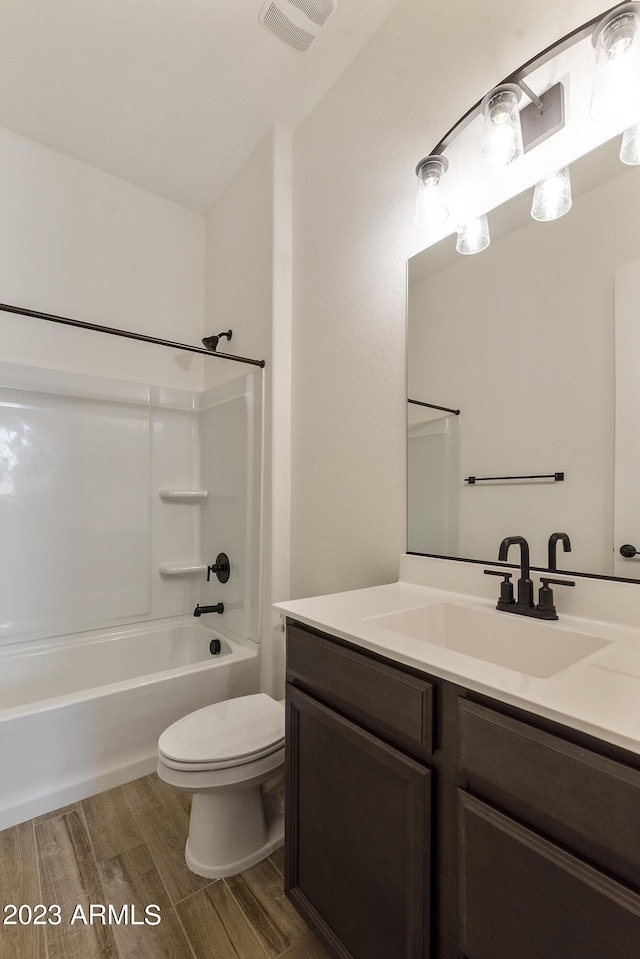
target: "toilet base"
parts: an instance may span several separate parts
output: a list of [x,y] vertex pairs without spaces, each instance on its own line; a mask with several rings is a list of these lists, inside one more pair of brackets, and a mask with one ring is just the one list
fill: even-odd
[[202,863],[191,853],[189,840],[187,840],[185,851],[185,860],[188,867],[196,875],[207,878],[223,878],[232,876],[240,873],[266,858],[284,843],[284,816],[280,814],[266,830],[266,839],[263,845],[242,858],[237,860],[218,864]]
[[185,851],[185,861],[191,872],[206,878],[223,878],[237,874],[261,861],[282,844],[284,839],[284,795],[282,769],[268,783],[253,784],[249,788],[198,792],[193,793],[188,838]]

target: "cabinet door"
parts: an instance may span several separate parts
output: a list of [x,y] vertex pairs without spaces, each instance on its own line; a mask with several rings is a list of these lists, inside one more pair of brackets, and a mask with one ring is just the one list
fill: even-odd
[[425,959],[429,956],[430,770],[290,685],[287,689],[287,756],[286,893],[309,922],[343,959]]
[[640,895],[469,794],[460,792],[461,918],[461,950],[466,959],[631,959],[640,955]]

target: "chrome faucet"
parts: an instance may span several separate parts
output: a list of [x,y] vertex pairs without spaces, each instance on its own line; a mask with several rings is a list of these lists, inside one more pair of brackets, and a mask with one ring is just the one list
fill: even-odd
[[[511,580],[512,573],[495,570],[484,570],[484,574],[501,576],[503,580],[496,609],[546,620],[557,620],[558,616],[550,584],[574,587],[576,582],[542,577],[537,604],[533,601],[533,583],[530,577],[530,555],[529,546],[525,538],[520,535],[504,538],[500,545],[498,559],[502,562],[506,562],[509,549],[512,545],[520,545],[520,576],[517,583],[517,600],[514,596]],[[567,534],[553,534],[560,538]]]

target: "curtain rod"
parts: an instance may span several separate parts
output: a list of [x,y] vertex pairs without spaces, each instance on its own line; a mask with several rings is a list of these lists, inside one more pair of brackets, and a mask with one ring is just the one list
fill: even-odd
[[454,409],[430,403],[424,402],[409,398],[407,401],[408,403],[420,406],[439,410],[450,413],[456,415],[460,415],[460,409]]
[[113,335],[200,354],[227,359],[264,368],[265,360],[257,360],[236,355],[211,351],[203,348],[133,332],[113,328],[57,315],[41,312],[7,304],[0,303],[0,311],[42,319],[61,324]]

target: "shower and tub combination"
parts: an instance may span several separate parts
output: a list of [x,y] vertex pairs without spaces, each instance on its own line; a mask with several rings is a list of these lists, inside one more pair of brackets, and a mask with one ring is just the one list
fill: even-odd
[[[91,631],[22,645],[18,650],[10,646],[0,652],[0,754],[3,758],[0,773],[0,829],[154,771],[157,763],[157,741],[162,731],[182,716],[211,703],[252,693],[259,687],[259,652],[257,643],[233,641],[198,624],[190,617],[176,617],[138,625]],[[220,653],[211,655],[210,646],[213,638],[220,640]]]
[[[0,580],[0,830],[155,770],[159,734],[182,716],[210,704],[256,693],[260,689],[259,558],[263,372],[248,372],[203,392],[168,388],[0,362],[0,522],[3,543]],[[230,559],[227,578],[206,577],[223,551]],[[193,617],[198,604],[224,607],[223,615]]]

